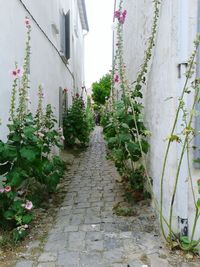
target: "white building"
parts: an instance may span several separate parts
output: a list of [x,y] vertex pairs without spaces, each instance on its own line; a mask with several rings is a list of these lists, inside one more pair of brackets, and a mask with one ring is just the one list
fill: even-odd
[[37,103],[37,92],[39,83],[44,85],[45,104],[50,103],[54,107],[57,117],[61,122],[62,106],[62,92],[64,88],[68,89],[67,105],[71,105],[72,97],[77,92],[81,93],[84,82],[84,37],[88,30],[88,24],[86,12],[85,0],[8,0],[10,1],[0,0],[0,22],[1,26],[0,47],[1,54],[0,61],[0,68],[1,72],[0,79],[0,116],[2,124],[0,134],[0,138],[6,139],[7,130],[6,125],[8,121],[9,114],[10,98],[12,83],[12,78],[9,73],[9,70],[13,69],[15,62],[18,62],[19,66],[23,66],[23,60],[26,37],[26,28],[24,23],[26,15],[30,19],[32,28],[31,37],[30,85],[30,89],[31,109],[35,110]]
[[[194,48],[193,42],[200,27],[197,22],[200,20],[200,0],[161,0],[161,9],[158,27],[158,32],[148,74],[147,85],[144,90],[145,117],[146,125],[153,135],[150,138],[150,150],[148,158],[148,165],[151,177],[153,178],[154,190],[158,200],[160,195],[160,180],[164,155],[167,143],[165,140],[170,134],[178,103],[179,98],[185,81],[185,72],[186,64]],[[127,10],[127,18],[124,27],[124,55],[129,81],[133,83],[143,61],[144,53],[151,30],[152,22],[153,1],[149,0],[125,0],[122,8]],[[175,201],[175,209],[173,219],[175,229],[178,233],[178,217],[188,220],[188,230],[190,236],[194,214],[194,207],[190,184],[188,181],[188,168],[185,156],[181,169],[180,180]],[[173,183],[177,167],[177,163],[180,156],[181,144],[173,142],[171,146],[170,155],[167,165],[167,171],[165,176],[164,203],[164,210],[165,216],[169,216],[169,202],[172,196]],[[195,188],[196,197],[199,197],[197,191],[197,181],[200,177],[200,171],[199,166],[192,164],[192,175]],[[188,95],[186,102],[188,107],[191,107],[192,96]],[[200,129],[200,122],[198,118],[194,123],[194,127],[198,130]],[[196,238],[200,238],[200,221],[197,227]],[[192,160],[200,156],[198,151],[195,156],[192,151],[190,157]],[[120,1],[116,0],[116,11]],[[194,143],[200,145],[197,137]],[[180,133],[180,128],[177,126],[176,132]],[[200,73],[197,67],[197,78]],[[200,66],[199,61],[197,65]],[[180,126],[181,120],[178,124]],[[165,99],[170,98],[170,100]]]

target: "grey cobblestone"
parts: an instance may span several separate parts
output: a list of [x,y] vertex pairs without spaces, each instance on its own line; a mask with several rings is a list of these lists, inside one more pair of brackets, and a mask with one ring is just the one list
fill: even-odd
[[33,262],[31,261],[20,261],[22,262],[18,262],[16,265],[16,267],[32,267],[33,266]]

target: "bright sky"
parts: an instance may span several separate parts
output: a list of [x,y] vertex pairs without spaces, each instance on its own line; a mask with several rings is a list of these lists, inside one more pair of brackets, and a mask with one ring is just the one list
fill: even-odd
[[85,69],[86,87],[89,88],[93,82],[97,81],[105,74],[111,69],[112,59],[112,24],[114,4],[114,0],[85,0],[86,4],[87,12],[89,27],[89,32],[85,39]]

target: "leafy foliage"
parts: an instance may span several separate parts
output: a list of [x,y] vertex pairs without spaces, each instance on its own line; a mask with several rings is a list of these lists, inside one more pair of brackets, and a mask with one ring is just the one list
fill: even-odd
[[108,114],[108,111],[102,118],[104,129],[104,133],[107,144],[110,151],[110,158],[114,160],[116,166],[121,175],[125,178],[127,184],[125,184],[126,189],[130,191],[131,188],[134,196],[134,191],[140,192],[142,194],[146,195],[145,180],[145,172],[141,162],[142,153],[148,153],[149,145],[146,140],[146,129],[143,123],[140,119],[140,114],[138,108],[137,119],[137,128],[139,129],[139,133],[142,138],[141,141],[142,151],[141,151],[139,142],[136,137],[136,129],[133,115],[131,110],[128,111],[125,106],[123,101],[115,102],[114,110]]
[[[65,146],[68,147],[73,147],[74,145],[79,143],[81,146],[85,146],[89,142],[89,138],[90,132],[93,126],[92,123],[92,119],[90,116],[90,111],[85,109],[85,105],[82,98],[77,93],[73,98],[73,102],[71,107],[65,112],[63,120],[63,128],[65,140]],[[89,106],[88,109],[90,108]]]
[[105,104],[106,99],[110,96],[111,84],[111,76],[110,74],[106,74],[98,81],[100,82],[96,82],[92,84],[92,97],[94,101],[97,105],[101,105]]
[[[38,108],[36,114],[34,114],[28,110],[28,93],[29,83],[28,72],[30,57],[30,33],[31,29],[30,22],[26,17],[27,36],[26,47],[24,62],[23,71],[17,67],[17,62],[13,74],[14,77],[11,96],[10,118],[8,126],[9,132],[6,142],[0,141],[0,174],[3,178],[1,182],[0,195],[0,227],[6,230],[11,230],[14,241],[17,241],[25,236],[30,223],[34,217],[32,209],[41,203],[43,194],[44,195],[55,191],[60,179],[64,173],[64,165],[60,158],[52,154],[52,148],[56,147],[61,148],[63,139],[62,134],[62,129],[55,129],[57,121],[53,113],[51,105],[47,105],[45,111],[42,106],[43,96],[42,87],[39,85],[38,98]],[[17,74],[22,73],[22,76]]]

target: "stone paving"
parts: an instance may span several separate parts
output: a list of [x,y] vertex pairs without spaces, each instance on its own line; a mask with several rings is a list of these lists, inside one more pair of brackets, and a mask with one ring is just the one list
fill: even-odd
[[61,208],[59,209],[54,227],[49,233],[48,238],[43,251],[36,262],[32,261],[22,260],[17,263],[16,267],[103,267],[164,267],[176,266],[181,267],[195,267],[200,266],[198,263],[183,263],[181,259],[173,258],[165,248],[156,230],[154,217],[149,203],[143,203],[136,206],[137,215],[130,217],[119,217],[113,214],[113,206],[119,202],[123,201],[121,184],[115,181],[120,178],[112,162],[106,161],[106,150],[100,127],[96,127],[91,139],[90,147],[81,155],[80,159],[74,161],[73,168],[67,173],[66,182],[67,193]]

